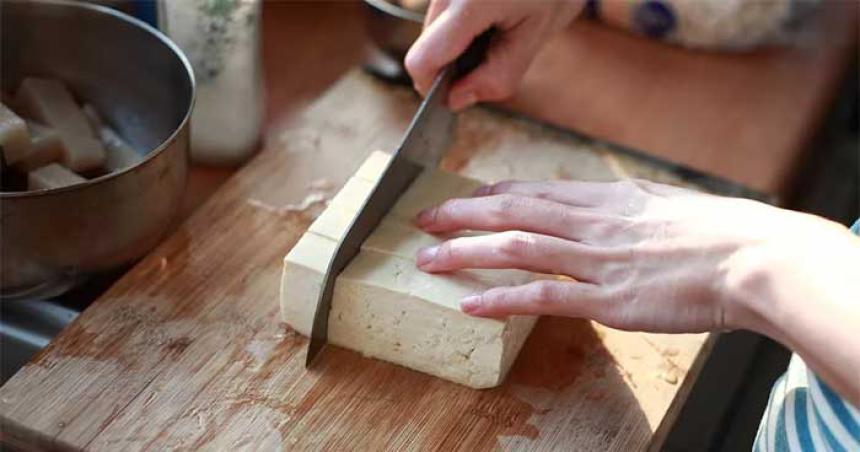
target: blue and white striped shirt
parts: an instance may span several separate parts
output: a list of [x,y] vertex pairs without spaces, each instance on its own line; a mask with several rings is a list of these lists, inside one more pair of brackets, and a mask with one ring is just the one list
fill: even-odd
[[[777,380],[771,392],[768,404],[758,429],[753,448],[754,452],[777,451],[860,451],[860,410],[839,396],[810,370],[799,356],[794,355],[785,374]],[[860,219],[852,228],[853,233],[860,235]]]

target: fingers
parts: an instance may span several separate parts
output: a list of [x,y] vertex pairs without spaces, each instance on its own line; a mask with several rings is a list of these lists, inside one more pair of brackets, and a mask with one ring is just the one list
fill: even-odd
[[424,28],[428,27],[439,15],[443,11],[448,8],[451,0],[432,0],[425,15],[424,22]]
[[552,315],[579,318],[600,318],[603,310],[609,301],[608,295],[597,286],[588,283],[564,281],[542,280],[519,286],[493,288],[479,295],[472,296],[461,300],[460,306],[463,312],[472,315],[484,317],[503,317],[511,315]]
[[455,238],[440,245],[420,250],[417,256],[417,264],[421,270],[431,272],[444,272],[470,268],[495,269],[520,269],[539,273],[565,275],[581,281],[593,281],[606,257],[598,250],[589,246],[558,238],[544,235],[517,231],[510,231],[482,236]]
[[539,44],[536,30],[525,30],[522,25],[498,35],[488,50],[485,62],[461,79],[456,81],[451,88],[448,101],[450,108],[455,111],[460,111],[479,101],[497,101],[511,97],[516,91],[526,71],[536,55],[536,49]]
[[476,36],[487,29],[492,25],[492,16],[483,12],[479,9],[452,5],[442,10],[422,33],[407,53],[405,60],[405,65],[412,79],[416,89],[423,95],[428,91],[441,68],[454,60],[463,53]]
[[542,181],[536,182],[506,181],[480,187],[474,192],[474,196],[487,196],[505,194],[513,194],[554,201],[560,203],[580,207],[595,207],[605,202],[614,195],[614,191],[610,188],[608,183],[571,181]]
[[571,207],[557,202],[514,195],[505,194],[476,198],[452,199],[438,206],[426,209],[417,215],[416,224],[429,233],[440,233],[460,230],[501,231],[517,230],[548,235],[571,240],[581,241],[598,233],[610,232],[625,225],[618,223],[622,219]]
[[701,195],[689,189],[642,180],[621,180],[613,182],[559,181],[524,182],[518,181],[507,181],[481,187],[474,192],[474,196],[509,195],[516,195],[548,200],[576,207],[593,209],[598,212],[618,214],[625,216],[635,215],[645,208],[649,199],[674,197],[685,195]]

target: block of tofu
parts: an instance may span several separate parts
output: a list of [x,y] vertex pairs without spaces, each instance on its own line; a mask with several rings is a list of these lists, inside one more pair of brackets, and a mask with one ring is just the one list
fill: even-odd
[[55,162],[59,161],[64,152],[64,145],[56,131],[48,127],[31,121],[27,121],[27,126],[29,133],[30,146],[26,155],[12,165],[21,172],[28,172]]
[[28,190],[34,190],[58,188],[87,181],[86,179],[57,163],[53,163],[34,170],[28,173]]
[[[439,171],[429,171],[417,179],[401,199],[411,199],[420,206],[403,206],[399,212],[392,211],[364,243],[362,249],[341,274],[336,282],[329,322],[329,341],[336,345],[356,350],[367,356],[384,360],[475,388],[493,387],[501,383],[535,322],[535,317],[515,316],[505,319],[476,318],[463,314],[458,307],[460,298],[497,286],[523,284],[536,278],[532,273],[514,270],[472,270],[432,276],[417,269],[414,262],[415,252],[422,247],[441,242],[441,238],[427,234],[413,226],[409,214],[451,196],[467,196],[479,183]],[[328,209],[285,257],[281,289],[281,307],[284,320],[301,334],[309,334],[324,273],[337,244],[371,188],[387,162],[387,154],[374,153],[332,201]],[[330,210],[340,213],[327,215]]]
[[94,136],[85,116],[74,100],[71,94],[61,82],[51,79],[27,78],[21,84],[17,92],[15,101],[22,114],[51,127],[56,130],[64,144],[64,153],[61,160],[66,167],[76,172],[83,172],[99,168],[104,164],[106,157],[104,147],[99,139]]
[[30,140],[28,128],[24,120],[18,116],[4,104],[0,104],[0,145],[3,149],[3,156],[7,164],[11,165],[23,159],[30,151]]
[[89,104],[85,104],[82,108],[92,131],[96,137],[100,139],[104,146],[106,155],[105,159],[104,166],[107,171],[116,171],[133,166],[143,160],[143,155],[139,153],[125,140],[114,130],[105,123],[102,117],[95,108]]

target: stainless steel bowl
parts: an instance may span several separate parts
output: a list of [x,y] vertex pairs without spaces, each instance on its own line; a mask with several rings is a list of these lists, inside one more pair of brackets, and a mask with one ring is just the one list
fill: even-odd
[[2,88],[9,93],[27,76],[47,76],[62,79],[78,97],[92,103],[132,145],[146,153],[143,161],[133,167],[96,178],[75,186],[30,192],[0,192],[0,297],[7,299],[51,296],[65,291],[88,274],[110,270],[141,257],[155,246],[164,235],[179,207],[186,182],[188,163],[189,117],[194,99],[194,81],[191,68],[184,56],[167,38],[142,22],[108,8],[81,3],[52,0],[31,1],[5,0],[0,8],[2,39]]
[[420,13],[403,8],[387,0],[365,0],[366,10],[366,26],[368,35],[377,51],[368,62],[367,68],[378,75],[398,82],[411,83],[403,65],[403,60],[408,50],[421,33],[424,15]]

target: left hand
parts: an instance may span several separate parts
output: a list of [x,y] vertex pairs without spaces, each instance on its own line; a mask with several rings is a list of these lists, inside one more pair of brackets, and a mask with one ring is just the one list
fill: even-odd
[[435,248],[421,250],[416,258],[420,269],[430,272],[444,272],[470,268],[514,268],[569,277],[539,281],[518,287],[499,287],[461,301],[463,311],[478,316],[504,316],[512,314],[544,314],[589,318],[614,328],[660,332],[698,332],[726,328],[759,329],[751,310],[734,296],[736,286],[750,273],[750,256],[775,255],[771,250],[799,249],[802,257],[807,250],[801,238],[807,238],[813,250],[821,237],[827,237],[834,224],[818,218],[748,200],[719,197],[670,186],[642,181],[625,181],[613,183],[570,182],[507,182],[479,189],[474,198],[454,199],[420,213],[416,223],[427,232],[438,233],[465,230],[496,231],[489,235],[452,239]]
[[420,213],[416,222],[430,233],[464,230],[496,231],[490,235],[456,238],[417,254],[418,267],[431,273],[471,268],[514,268],[568,277],[543,280],[520,286],[494,288],[461,301],[461,308],[468,314],[493,317],[517,314],[540,315],[545,314],[592,319],[614,328],[665,333],[688,333],[741,328],[767,335],[799,353],[813,370],[853,404],[860,404],[860,338],[857,334],[860,315],[860,240],[842,225],[811,215],[782,209],[749,200],[719,197],[645,181],[627,181],[612,183],[563,182],[503,183],[479,189],[472,198],[450,200]]

